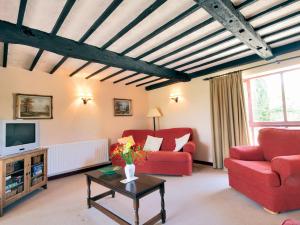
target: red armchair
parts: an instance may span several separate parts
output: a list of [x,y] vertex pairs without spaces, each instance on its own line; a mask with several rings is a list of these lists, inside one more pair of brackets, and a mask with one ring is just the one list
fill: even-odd
[[[196,148],[195,144],[193,141],[192,129],[188,128],[173,128],[171,129],[165,129],[156,131],[148,130],[128,130],[124,131],[122,137],[124,137],[132,135],[135,142],[136,143],[144,146],[147,136],[148,135],[158,137],[162,137],[163,140],[160,151],[148,152],[146,160],[143,163],[136,165],[136,171],[140,173],[158,174],[173,175],[192,175],[192,157],[195,152]],[[188,143],[183,146],[182,152],[172,152],[175,148],[175,138],[178,138],[190,132],[190,138]],[[124,162],[117,158],[112,158],[112,165],[124,166]],[[110,153],[114,149],[116,144],[113,144],[110,149]]]
[[268,210],[274,212],[280,212],[297,209],[300,209],[300,130],[294,130],[265,128],[260,130],[258,140],[260,146],[239,146],[230,148],[230,157],[225,160],[225,165],[228,169],[229,179],[230,186],[254,200]]
[[283,225],[300,225],[300,221],[293,220],[289,219],[285,220],[282,224]]

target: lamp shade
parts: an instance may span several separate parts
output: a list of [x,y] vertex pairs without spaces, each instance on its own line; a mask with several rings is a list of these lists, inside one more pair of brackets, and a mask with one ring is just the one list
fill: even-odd
[[156,108],[152,108],[151,110],[150,108],[147,114],[147,117],[161,117],[162,115],[158,109]]

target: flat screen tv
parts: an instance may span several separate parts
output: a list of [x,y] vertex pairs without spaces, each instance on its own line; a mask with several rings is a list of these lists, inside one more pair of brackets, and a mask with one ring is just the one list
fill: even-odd
[[40,147],[39,132],[39,126],[38,122],[34,121],[12,120],[0,120],[0,155],[2,156],[19,153],[19,152],[31,150]]

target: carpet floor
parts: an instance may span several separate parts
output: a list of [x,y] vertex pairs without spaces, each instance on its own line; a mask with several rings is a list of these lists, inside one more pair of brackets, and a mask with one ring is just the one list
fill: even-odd
[[[166,224],[175,225],[280,225],[283,220],[287,218],[291,218],[300,220],[300,210],[284,213],[277,215],[272,215],[266,212],[257,204],[228,186],[227,173],[219,170],[215,170],[210,167],[196,165],[192,176],[177,177],[169,176],[160,176],[167,181],[165,198],[167,217]],[[87,210],[86,201],[86,182],[84,174],[73,176],[55,180],[49,182],[47,190],[39,190],[14,204],[6,208],[4,216],[0,218],[0,225],[111,225],[116,224],[109,218],[100,212],[93,208]],[[103,205],[122,217],[127,220],[133,222],[133,210],[132,201],[126,197],[116,193],[116,198],[107,197],[99,201]],[[147,196],[140,201],[140,207],[139,211],[141,224],[159,212],[160,208],[160,197],[158,191]],[[92,185],[92,194],[98,194],[107,190],[99,185]]]

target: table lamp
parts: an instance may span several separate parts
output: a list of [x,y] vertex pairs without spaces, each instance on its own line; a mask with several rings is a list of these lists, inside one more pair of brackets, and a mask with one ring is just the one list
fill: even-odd
[[157,109],[159,108],[151,108],[153,109],[149,109],[147,116],[148,117],[153,117],[153,123],[154,131],[156,130],[155,121],[156,116],[158,118],[162,116],[161,112]]

